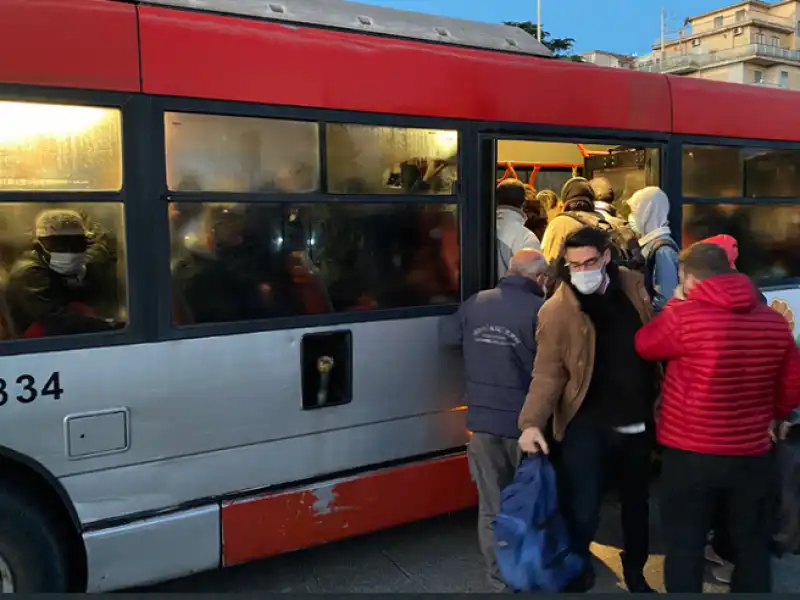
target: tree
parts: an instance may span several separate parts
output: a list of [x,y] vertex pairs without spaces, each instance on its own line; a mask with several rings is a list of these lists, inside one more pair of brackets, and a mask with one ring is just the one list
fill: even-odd
[[[583,62],[583,58],[572,53],[575,41],[573,38],[552,38],[550,33],[542,30],[542,42],[553,54],[555,58],[563,60],[569,60],[575,62]],[[531,21],[518,22],[506,21],[505,25],[519,28],[535,38],[538,34],[539,26]]]

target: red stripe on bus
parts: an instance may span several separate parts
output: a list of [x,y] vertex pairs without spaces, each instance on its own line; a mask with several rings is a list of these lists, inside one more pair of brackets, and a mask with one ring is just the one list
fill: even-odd
[[136,7],[132,5],[104,0],[0,0],[0,82],[9,83],[119,91],[139,91],[140,86]]
[[674,120],[673,133],[767,140],[797,141],[800,134],[800,113],[797,109],[800,96],[796,91],[773,89],[756,86],[675,76],[669,78],[672,94]]
[[663,76],[504,53],[447,46],[210,14],[141,6],[140,19],[143,89],[146,93],[369,112],[665,132],[671,125],[669,89]]
[[223,503],[221,512],[223,553],[223,565],[228,566],[330,542],[468,508],[477,504],[477,493],[469,475],[466,453],[367,473],[347,479],[324,482],[308,487]]

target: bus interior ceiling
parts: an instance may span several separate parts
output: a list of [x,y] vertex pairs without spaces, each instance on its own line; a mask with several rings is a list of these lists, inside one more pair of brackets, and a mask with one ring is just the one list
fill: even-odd
[[575,176],[608,178],[615,191],[617,208],[623,215],[627,214],[626,201],[638,190],[649,185],[659,185],[659,153],[657,148],[630,147],[609,143],[597,143],[560,142],[501,139],[497,141],[497,168],[496,177],[498,182],[508,178],[514,178],[529,184],[537,191],[551,190],[560,195],[561,189],[565,182]]

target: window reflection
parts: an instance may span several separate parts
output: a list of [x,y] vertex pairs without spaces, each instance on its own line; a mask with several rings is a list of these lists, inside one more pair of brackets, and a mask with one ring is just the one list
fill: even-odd
[[743,196],[743,165],[741,148],[731,147],[701,146],[684,146],[682,156],[682,193],[684,197],[701,198],[727,198]]
[[319,152],[318,127],[317,123],[272,119],[169,112],[164,115],[167,171],[167,185],[170,190],[187,192],[300,193],[312,192],[319,189]]
[[0,204],[0,339],[33,338],[110,331],[124,326],[127,321],[127,290],[123,206],[118,203],[14,203]]
[[758,282],[772,282],[791,277],[800,277],[800,262],[796,259],[800,254],[800,205],[793,204],[779,205],[750,205],[718,204],[714,205],[684,205],[683,210],[683,247],[713,235],[728,234],[737,239],[739,248],[738,269],[754,278]]
[[800,150],[783,150],[751,149],[746,151],[745,158],[745,196],[755,198],[795,198],[800,197]]
[[327,192],[341,194],[454,194],[454,184],[458,177],[458,135],[456,131],[449,131],[343,124],[328,124],[326,128],[327,172]]
[[0,101],[0,190],[9,191],[119,191],[122,187],[122,153],[121,114],[119,109],[24,102]]
[[217,204],[175,203],[170,206],[172,237],[173,310],[177,324],[241,321],[277,317],[431,305],[457,302],[460,296],[458,223],[456,205],[392,204]]

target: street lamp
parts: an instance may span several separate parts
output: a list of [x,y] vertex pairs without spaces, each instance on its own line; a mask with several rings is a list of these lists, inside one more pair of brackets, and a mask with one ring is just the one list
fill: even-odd
[[542,38],[541,5],[541,0],[537,0],[537,40],[541,43]]

